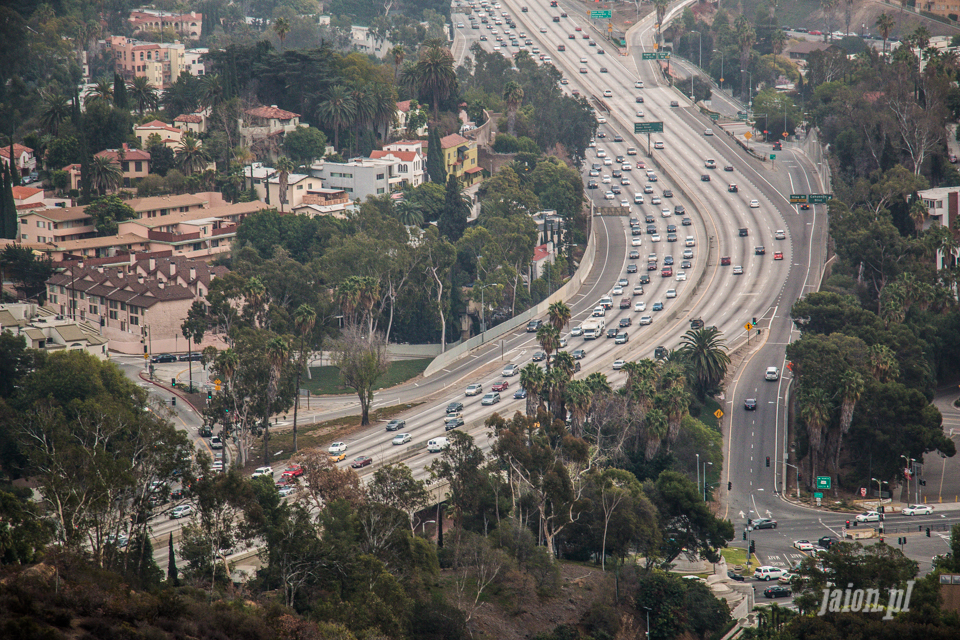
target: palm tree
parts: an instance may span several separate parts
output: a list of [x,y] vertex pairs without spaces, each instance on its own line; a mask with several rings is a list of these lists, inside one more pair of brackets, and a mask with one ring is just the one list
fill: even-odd
[[335,137],[334,144],[335,150],[339,150],[339,134],[342,129],[352,123],[356,115],[356,106],[351,96],[343,85],[336,85],[330,89],[325,100],[317,106],[317,114],[318,118],[334,128]]
[[567,384],[565,392],[565,406],[569,409],[571,416],[572,435],[578,437],[582,436],[585,419],[589,412],[591,406],[593,395],[592,391],[584,381],[578,380],[572,380]]
[[362,276],[356,278],[358,287],[358,307],[362,309],[363,315],[367,320],[368,325],[367,329],[369,342],[373,340],[373,310],[380,298],[380,284],[378,280],[371,276]]
[[187,132],[182,139],[176,151],[176,163],[179,169],[186,175],[192,175],[195,171],[200,171],[206,166],[209,161],[209,156],[203,148],[198,140],[193,136],[192,132]]
[[559,331],[551,324],[543,324],[538,329],[536,333],[536,338],[542,349],[547,354],[547,368],[550,369],[550,363],[549,356],[558,348],[559,342]]
[[394,79],[396,84],[400,74],[400,70],[405,57],[406,51],[403,45],[396,45],[389,50],[388,54],[392,59],[395,67],[394,72]]
[[335,296],[344,319],[345,324],[354,322],[356,310],[359,304],[359,289],[355,278],[346,278],[337,286]]
[[696,390],[697,396],[701,401],[705,399],[707,393],[719,385],[726,373],[730,360],[727,350],[719,330],[713,327],[696,330],[690,330],[685,333],[680,344],[679,351],[689,364],[696,382]]
[[929,213],[928,207],[922,199],[917,198],[910,206],[909,211],[909,216],[914,223],[916,236],[919,238],[920,231],[922,230],[923,224],[926,220]]
[[647,412],[644,420],[647,440],[645,455],[647,460],[652,460],[658,453],[662,442],[668,433],[668,420],[666,414],[658,408],[654,408]]
[[506,104],[508,119],[508,133],[511,137],[515,135],[515,121],[517,111],[521,105],[524,97],[524,92],[522,86],[515,81],[511,81],[506,84],[504,91],[503,98]]
[[630,361],[624,364],[622,370],[627,374],[627,381],[625,386],[629,389],[638,382],[645,379],[650,380],[656,378],[656,363],[648,359],[637,361]]
[[660,25],[660,29],[662,30],[664,16],[669,5],[669,0],[654,0],[654,2],[657,18],[657,24]]
[[85,95],[87,105],[98,102],[102,102],[108,104],[112,104],[113,98],[113,84],[112,80],[106,79],[100,79]]
[[281,53],[283,50],[285,39],[290,30],[290,23],[286,18],[280,17],[275,20],[273,27],[280,41]]
[[288,180],[289,176],[295,169],[294,163],[288,158],[284,156],[278,159],[276,163],[275,168],[279,175],[279,198],[281,206],[281,215],[284,211],[284,206],[288,200]]
[[595,372],[588,375],[584,380],[593,395],[595,396],[599,394],[611,392],[611,387],[605,374],[599,372]]
[[123,175],[121,170],[119,164],[114,162],[113,158],[105,155],[94,156],[90,164],[91,178],[91,186],[97,191],[99,195],[103,195],[109,190],[119,188],[122,183]]
[[682,386],[671,386],[664,391],[662,395],[664,403],[664,410],[668,419],[668,438],[669,442],[675,442],[680,430],[681,425],[683,418],[686,414],[689,406],[689,395]]
[[832,39],[832,26],[833,12],[839,3],[839,0],[820,0],[820,5],[821,9],[825,15],[827,22],[827,27],[825,35],[828,39]]
[[883,40],[883,54],[886,55],[887,43],[889,36],[895,25],[893,18],[885,13],[883,13],[876,19],[876,26]]
[[538,408],[541,403],[541,394],[544,388],[545,376],[544,371],[537,364],[530,362],[520,370],[519,384],[521,388],[525,390],[527,394],[526,403],[526,414],[531,417],[535,416]]
[[835,453],[834,468],[839,478],[839,462],[842,439],[849,430],[852,422],[853,413],[857,403],[864,392],[865,383],[860,373],[852,370],[847,370],[841,376],[840,383],[842,399],[840,417],[840,432],[837,440]]
[[784,51],[783,50],[787,41],[787,37],[784,31],[778,28],[771,36],[771,42],[773,50],[775,72],[774,85],[776,80],[776,76],[780,73],[777,68],[777,56]]
[[41,123],[46,130],[54,136],[58,136],[59,127],[64,121],[70,117],[71,111],[70,101],[63,94],[50,92],[42,92],[42,109],[40,115]]
[[269,422],[271,415],[271,404],[278,394],[284,367],[289,359],[290,348],[286,341],[279,337],[274,337],[266,344],[267,358],[270,369],[270,373],[267,387],[267,406],[264,424],[263,438],[264,466],[270,465],[269,449]]
[[558,301],[551,304],[548,309],[548,313],[549,323],[559,331],[563,329],[570,320],[572,314],[570,308],[562,301]]
[[363,130],[373,123],[376,112],[376,105],[372,95],[365,86],[357,86],[351,90],[350,94],[353,100],[355,107],[354,123],[356,133],[352,145],[352,149],[356,152]]
[[449,96],[457,82],[452,53],[445,47],[435,44],[431,46],[425,46],[421,51],[420,58],[414,67],[404,72],[401,82],[417,93],[429,93],[432,97],[433,123],[439,122],[439,105],[442,100]]
[[225,99],[225,90],[221,78],[219,74],[210,74],[203,77],[200,88],[200,103],[205,107],[213,109],[221,104]]
[[751,97],[748,95],[746,71],[748,67],[750,53],[756,40],[756,33],[753,27],[742,13],[737,19],[735,23],[735,32],[740,55],[741,83],[741,96],[747,96],[748,104]]
[[422,211],[405,199],[397,202],[394,208],[396,218],[402,224],[406,226],[419,226],[424,223]]
[[297,453],[298,449],[298,412],[301,374],[307,365],[306,338],[313,330],[317,319],[316,311],[310,305],[301,304],[297,309],[294,315],[294,325],[300,337],[299,355],[300,359],[297,370],[293,425],[293,441],[292,445],[293,453]]
[[139,113],[142,115],[146,109],[155,109],[159,102],[159,94],[155,87],[150,85],[148,79],[142,75],[134,78],[129,88],[129,92],[131,97],[137,105]]
[[383,140],[387,138],[390,126],[394,124],[397,112],[396,101],[396,94],[393,88],[383,83],[376,83],[369,93],[373,106],[372,118],[371,122],[376,132],[380,133]]
[[[571,381],[572,365],[568,368],[555,366],[548,370],[545,376],[545,387],[548,391],[549,397],[550,411],[555,419],[566,420],[566,412],[564,402],[566,385]],[[565,354],[565,351],[558,354],[557,360],[560,361],[560,356]]]
[[890,380],[896,380],[899,376],[899,367],[896,355],[888,346],[881,344],[876,344],[868,347],[868,357],[873,371],[873,375],[876,380],[882,383],[886,383]]
[[814,388],[800,395],[800,416],[806,425],[810,447],[811,459],[811,479],[816,476],[824,432],[828,422],[831,408],[828,396],[824,390],[819,388]]

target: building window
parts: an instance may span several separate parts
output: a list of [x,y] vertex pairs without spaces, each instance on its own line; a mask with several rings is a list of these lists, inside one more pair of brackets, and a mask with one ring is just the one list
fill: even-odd
[[94,305],[90,305],[89,307],[89,311],[91,315],[98,315],[98,307]]
[[118,302],[114,300],[109,300],[108,305],[110,309],[117,309],[118,307]]
[[130,325],[133,326],[139,326],[140,322],[139,323],[139,318],[135,316],[131,316],[130,319]]
[[379,195],[384,193],[386,191],[382,188],[378,188],[376,192]]
[[109,312],[109,318],[112,320],[117,320],[118,316],[117,311],[111,310]]
[[385,174],[380,173],[382,174],[377,174],[376,180],[383,180],[385,176]]
[[120,305],[120,310],[122,311],[126,311],[127,309],[127,307],[126,303],[121,302]]
[[141,172],[142,170],[142,161],[135,161],[135,165],[134,163],[136,173],[137,172]]

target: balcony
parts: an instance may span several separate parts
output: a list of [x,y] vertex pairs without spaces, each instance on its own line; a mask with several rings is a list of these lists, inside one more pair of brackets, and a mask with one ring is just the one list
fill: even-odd
[[200,239],[202,233],[198,232],[183,234],[164,232],[150,229],[152,230],[148,230],[148,239],[160,242],[173,243],[178,243],[191,241]]
[[215,237],[233,234],[235,234],[237,229],[237,225],[229,225],[214,229],[213,229],[211,233],[211,237]]

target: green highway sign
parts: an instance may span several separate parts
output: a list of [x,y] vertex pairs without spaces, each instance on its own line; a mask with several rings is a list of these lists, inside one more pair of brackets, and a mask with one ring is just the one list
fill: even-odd
[[665,60],[663,59],[669,60],[670,58],[670,52],[668,51],[666,52],[659,52],[657,55],[658,59]]
[[770,154],[769,158],[770,160],[774,160],[776,159],[776,155],[774,154]]
[[711,120],[716,121],[720,120],[719,119],[719,114],[717,113],[711,113],[710,116]]
[[791,204],[804,204],[808,203],[808,194],[792,194],[788,197]]
[[745,112],[738,112],[738,119],[743,121],[747,121],[749,118],[749,113]]
[[809,199],[809,204],[826,204],[832,199],[833,195],[831,194],[810,194]]
[[816,476],[816,489],[831,489],[831,478],[828,476]]
[[641,58],[643,60],[655,60],[657,57],[657,53],[655,52],[643,52]]
[[647,133],[663,132],[663,121],[659,122],[640,122],[634,123],[634,134]]
[[607,19],[612,19],[612,10],[597,10],[595,11],[590,11],[590,17],[592,20]]
[[813,496],[817,499],[822,499],[823,497],[823,493],[819,492],[815,492]]

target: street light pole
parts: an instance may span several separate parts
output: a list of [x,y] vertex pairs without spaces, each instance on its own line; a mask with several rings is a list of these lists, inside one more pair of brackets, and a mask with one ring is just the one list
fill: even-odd
[[700,463],[699,459],[700,459],[699,453],[697,453],[696,456],[697,478],[697,483],[698,493],[700,490]]
[[713,463],[710,461],[706,461],[704,464],[703,481],[703,499],[706,503],[706,495],[705,497],[707,483],[706,466],[708,465],[712,466]]
[[786,466],[794,468],[796,470],[797,482],[797,499],[800,500],[800,495],[799,472],[799,468],[795,465],[793,465],[784,461],[784,463]]
[[719,86],[721,91],[723,90],[724,74],[724,52],[721,50],[714,49],[712,53],[717,53],[717,52],[721,53],[721,65],[720,84]]
[[875,478],[870,479],[878,483],[878,507],[882,502],[882,484],[886,484],[890,485],[888,481],[882,481]]

